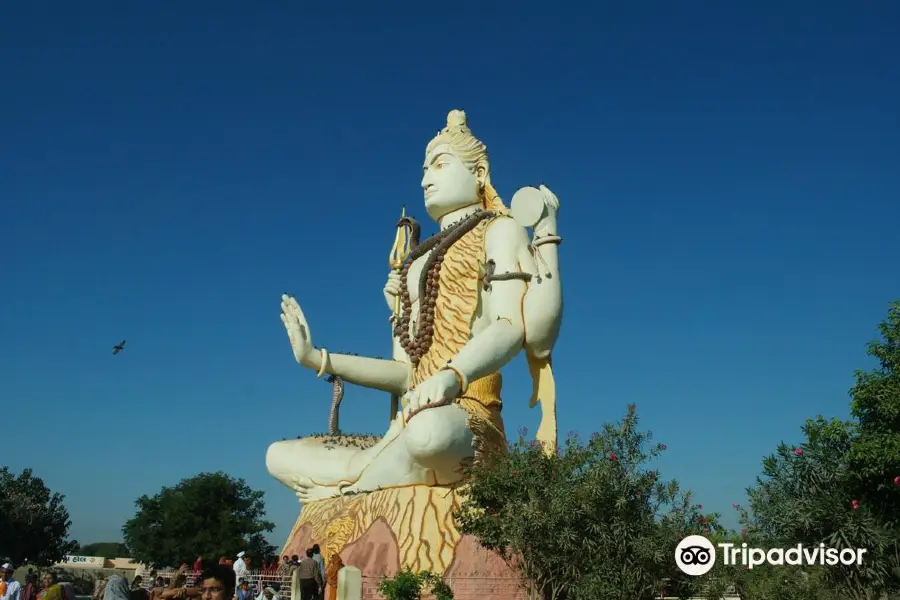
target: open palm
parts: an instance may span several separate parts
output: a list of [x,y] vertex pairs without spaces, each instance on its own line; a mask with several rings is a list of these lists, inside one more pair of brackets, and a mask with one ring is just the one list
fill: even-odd
[[284,294],[281,303],[281,319],[287,332],[295,358],[299,364],[303,364],[307,362],[314,349],[308,324],[303,312],[295,298]]

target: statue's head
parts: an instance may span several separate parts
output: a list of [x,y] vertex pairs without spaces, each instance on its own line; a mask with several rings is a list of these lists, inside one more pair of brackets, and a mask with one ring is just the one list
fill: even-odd
[[429,215],[436,221],[455,210],[478,204],[488,210],[506,212],[505,207],[490,182],[490,167],[486,146],[474,136],[468,126],[465,113],[460,110],[453,110],[448,114],[446,127],[428,144],[423,168],[424,174],[421,184],[425,194],[425,206]]

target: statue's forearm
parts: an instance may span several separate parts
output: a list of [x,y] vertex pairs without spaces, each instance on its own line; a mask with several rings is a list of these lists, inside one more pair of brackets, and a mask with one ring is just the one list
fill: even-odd
[[469,383],[498,371],[512,360],[521,351],[524,338],[524,329],[519,319],[513,320],[506,318],[499,318],[468,342],[451,362],[454,367],[464,373]]
[[[409,364],[399,361],[338,354],[328,352],[324,372],[339,377],[345,382],[398,395],[406,393],[409,377]],[[319,351],[312,354],[303,364],[307,367],[317,371],[321,370],[322,360],[325,356],[324,352]]]

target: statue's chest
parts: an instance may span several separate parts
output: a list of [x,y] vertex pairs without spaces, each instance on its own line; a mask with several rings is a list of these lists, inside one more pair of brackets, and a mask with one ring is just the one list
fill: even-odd
[[407,277],[406,284],[410,300],[414,304],[418,303],[421,293],[420,289],[422,274],[432,252],[430,252],[415,260],[410,266]]
[[[395,323],[394,332],[414,367],[428,352],[441,323],[461,316],[463,323],[449,327],[460,334],[458,342],[464,344],[467,337],[468,321],[478,308],[478,281],[483,257],[485,220],[491,213],[476,213],[460,226],[426,242],[431,247],[421,247],[422,255],[418,256],[401,271],[401,316]],[[441,343],[447,347],[447,338]]]

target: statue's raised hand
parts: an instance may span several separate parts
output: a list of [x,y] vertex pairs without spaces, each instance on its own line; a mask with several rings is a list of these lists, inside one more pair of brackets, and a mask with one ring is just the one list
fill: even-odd
[[542,184],[538,187],[544,204],[544,209],[540,219],[534,227],[535,232],[539,235],[557,235],[557,216],[560,205],[559,200],[555,194],[546,186]]
[[302,365],[308,365],[315,350],[312,343],[309,327],[306,319],[298,303],[294,297],[283,295],[281,305],[281,319],[286,329],[295,358]]

